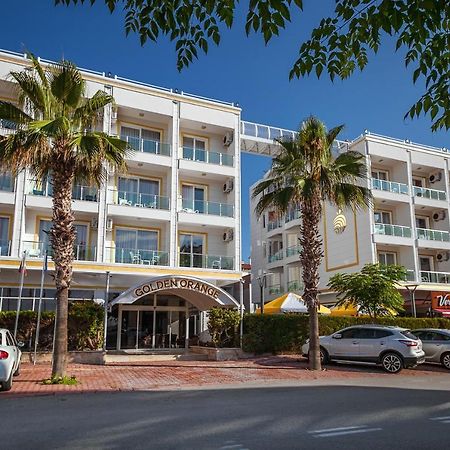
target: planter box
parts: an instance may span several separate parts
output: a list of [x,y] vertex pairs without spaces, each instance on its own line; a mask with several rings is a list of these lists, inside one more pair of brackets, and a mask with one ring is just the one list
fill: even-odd
[[205,355],[207,354],[208,360],[217,361],[223,361],[232,360],[245,359],[253,356],[252,354],[246,353],[240,348],[220,348],[197,346],[191,346],[190,350],[194,353]]
[[[88,364],[101,365],[105,364],[105,355],[103,350],[95,350],[93,351],[87,350],[83,351],[72,351],[68,352],[68,363]],[[37,352],[37,363],[51,363],[52,359],[52,352]],[[34,354],[31,352],[23,352],[22,361],[31,361]]]

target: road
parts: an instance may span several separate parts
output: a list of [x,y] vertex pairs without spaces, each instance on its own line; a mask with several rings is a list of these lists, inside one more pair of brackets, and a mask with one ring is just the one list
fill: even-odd
[[89,449],[93,448],[114,449],[218,449],[222,450],[291,449],[439,449],[448,448],[450,416],[450,390],[407,389],[396,387],[366,387],[312,385],[303,387],[227,389],[184,391],[75,394],[36,397],[0,398],[0,449]]

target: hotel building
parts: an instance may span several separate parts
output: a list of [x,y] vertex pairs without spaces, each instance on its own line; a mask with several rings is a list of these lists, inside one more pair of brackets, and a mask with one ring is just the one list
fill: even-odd
[[[325,205],[321,229],[324,245],[324,259],[320,271],[321,302],[332,305],[337,297],[326,287],[330,277],[339,272],[357,272],[367,263],[400,264],[408,270],[407,280],[401,288],[404,294],[407,312],[412,307],[410,291],[415,288],[414,298],[419,316],[430,313],[432,308],[439,314],[439,305],[433,304],[439,295],[445,296],[450,290],[450,151],[444,148],[436,148],[366,132],[351,142],[337,143],[337,151],[352,150],[365,154],[368,171],[368,185],[373,195],[373,207],[368,211],[353,212],[348,210],[341,213],[329,205]],[[259,280],[265,279],[265,301],[270,300],[288,291],[303,292],[298,240],[299,210],[292,210],[284,217],[279,217],[273,212],[268,212],[259,219],[251,213],[253,298],[256,303],[261,297]],[[255,208],[256,200],[252,200],[251,211]]]

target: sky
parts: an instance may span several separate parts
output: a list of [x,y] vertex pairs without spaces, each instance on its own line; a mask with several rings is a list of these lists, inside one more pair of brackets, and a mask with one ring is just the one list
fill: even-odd
[[[232,31],[223,30],[220,47],[210,46],[210,52],[179,73],[176,68],[176,56],[174,44],[165,39],[141,47],[137,35],[125,36],[122,10],[111,15],[101,0],[94,6],[54,6],[54,0],[2,0],[2,25],[0,29],[0,48],[20,52],[28,50],[43,58],[53,60],[70,59],[80,67],[113,73],[124,77],[217,99],[239,103],[242,108],[242,119],[289,129],[297,129],[302,120],[312,114],[324,121],[328,127],[345,124],[341,138],[352,140],[367,130],[376,133],[439,147],[450,147],[448,135],[445,131],[432,133],[429,117],[412,120],[403,120],[404,114],[423,92],[423,84],[412,85],[412,70],[404,67],[403,53],[394,51],[395,45],[393,39],[385,39],[383,50],[377,55],[369,55],[369,65],[362,73],[358,72],[345,81],[331,81],[325,77],[318,80],[314,76],[292,81],[288,79],[289,71],[297,56],[299,43],[306,39],[321,18],[332,13],[333,0],[305,1],[305,12],[293,16],[294,20],[280,36],[265,46],[260,35],[251,35],[248,39],[244,31],[245,7],[249,2],[242,2]],[[248,260],[250,253],[250,228],[249,187],[263,175],[270,165],[270,158],[244,154],[242,160],[242,221],[243,259]]]

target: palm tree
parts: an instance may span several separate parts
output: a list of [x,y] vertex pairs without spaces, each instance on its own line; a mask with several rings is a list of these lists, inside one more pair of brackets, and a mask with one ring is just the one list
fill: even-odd
[[55,340],[52,377],[63,377],[66,371],[67,341],[68,297],[72,279],[72,267],[76,235],[72,205],[72,190],[74,182],[83,182],[87,184],[100,186],[106,175],[106,165],[120,170],[126,168],[125,159],[128,144],[118,138],[95,130],[104,108],[113,103],[114,97],[100,90],[90,98],[86,98],[86,85],[79,70],[71,63],[67,61],[43,67],[35,56],[30,55],[32,67],[19,72],[11,72],[10,77],[17,85],[18,105],[0,100],[0,118],[16,124],[16,133],[0,138],[0,168],[10,170],[15,175],[27,169],[32,177],[40,181],[51,175],[53,186],[52,226],[49,234],[55,267],[56,298],[57,302]]
[[371,197],[369,189],[361,185],[368,174],[363,155],[356,152],[348,151],[335,156],[333,152],[333,143],[344,126],[339,126],[327,132],[325,125],[315,117],[310,117],[301,124],[299,131],[293,139],[279,139],[280,153],[273,159],[271,168],[265,178],[253,190],[252,197],[258,199],[256,212],[259,216],[269,209],[274,210],[280,215],[287,213],[290,208],[300,208],[301,223],[299,230],[299,239],[301,247],[300,258],[304,288],[304,299],[309,310],[310,342],[309,366],[311,370],[320,370],[321,366],[319,345],[318,308],[320,306],[318,297],[319,269],[323,256],[322,243],[319,226],[322,214],[323,202],[329,202],[340,209],[365,207],[370,203]]

